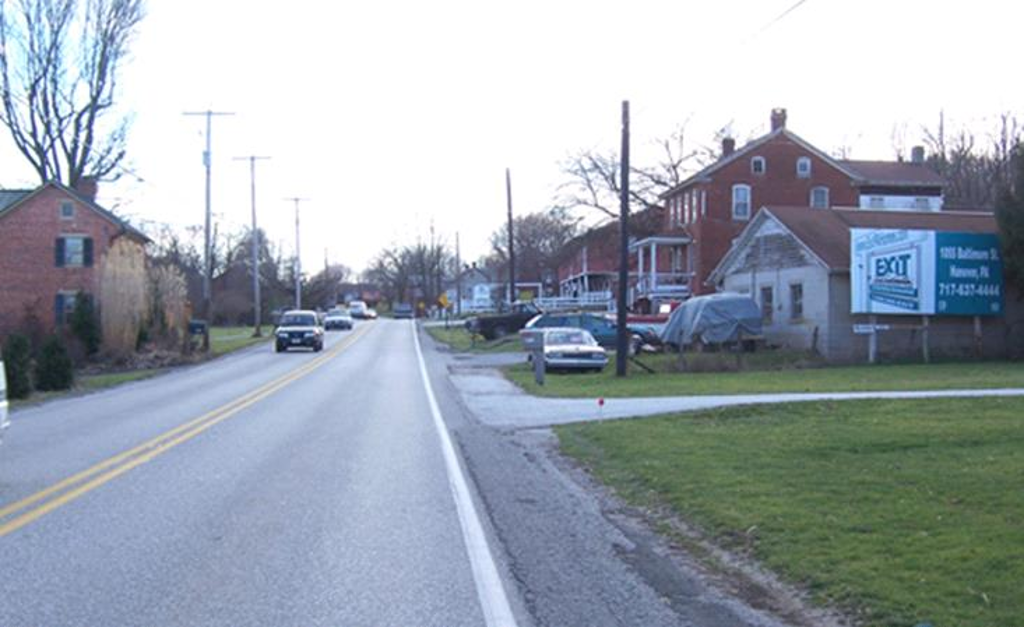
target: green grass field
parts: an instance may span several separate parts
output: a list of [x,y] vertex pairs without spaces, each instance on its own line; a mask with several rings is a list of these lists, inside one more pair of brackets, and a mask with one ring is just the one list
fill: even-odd
[[531,369],[525,365],[509,366],[504,372],[509,379],[531,394],[554,397],[633,397],[790,392],[841,392],[854,391],[1024,388],[1024,362],[996,362],[921,364],[767,369],[736,372],[666,372],[668,356],[645,356],[640,359],[656,368],[653,375],[632,366],[627,378],[615,378],[614,360],[601,374],[549,374],[543,387],[535,385]]
[[518,352],[522,350],[520,342],[517,335],[512,335],[492,341],[483,340],[478,337],[474,340],[470,333],[458,322],[453,321],[449,328],[433,326],[425,327],[430,336],[437,342],[448,345],[453,351],[460,352],[492,353],[497,352]]
[[261,326],[262,338],[253,338],[253,326],[239,326],[237,327],[210,327],[210,351],[213,356],[221,355],[272,339],[273,326]]
[[809,591],[814,600],[841,608],[867,626],[910,627],[924,621],[936,626],[987,627],[1022,625],[1024,604],[1024,398],[958,400],[868,401],[741,407],[685,415],[558,427],[562,448],[629,501],[640,506],[667,506],[679,517],[697,526],[721,546],[751,554],[772,570]]

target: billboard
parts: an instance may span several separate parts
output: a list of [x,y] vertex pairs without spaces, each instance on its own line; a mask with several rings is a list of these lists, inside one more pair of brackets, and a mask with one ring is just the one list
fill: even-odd
[[996,234],[942,232],[919,230],[853,228],[851,232],[851,313],[934,315],[1001,315],[1003,311],[1003,276],[999,242]]

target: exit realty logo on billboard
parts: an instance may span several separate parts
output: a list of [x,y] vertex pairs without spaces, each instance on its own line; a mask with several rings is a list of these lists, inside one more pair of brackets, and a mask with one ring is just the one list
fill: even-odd
[[996,234],[960,233],[891,229],[851,229],[851,313],[911,314],[926,315],[1000,315],[1003,310],[1002,265]]

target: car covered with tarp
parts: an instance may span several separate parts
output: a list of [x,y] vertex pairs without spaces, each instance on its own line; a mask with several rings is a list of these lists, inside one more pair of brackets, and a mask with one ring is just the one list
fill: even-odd
[[762,313],[756,301],[745,295],[726,292],[690,298],[674,310],[661,332],[661,339],[664,344],[679,348],[697,344],[704,345],[720,345],[762,339]]

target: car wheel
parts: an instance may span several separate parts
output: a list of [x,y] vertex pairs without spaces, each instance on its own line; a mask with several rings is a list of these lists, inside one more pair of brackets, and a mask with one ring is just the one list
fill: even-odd
[[495,328],[493,333],[495,338],[499,338],[504,336],[508,333],[507,329],[504,325],[500,325]]
[[320,352],[323,348],[323,344],[324,343],[320,342],[315,344],[313,348],[315,353],[316,352]]
[[279,353],[284,351],[285,347],[281,344],[276,342],[275,347],[275,352]]

